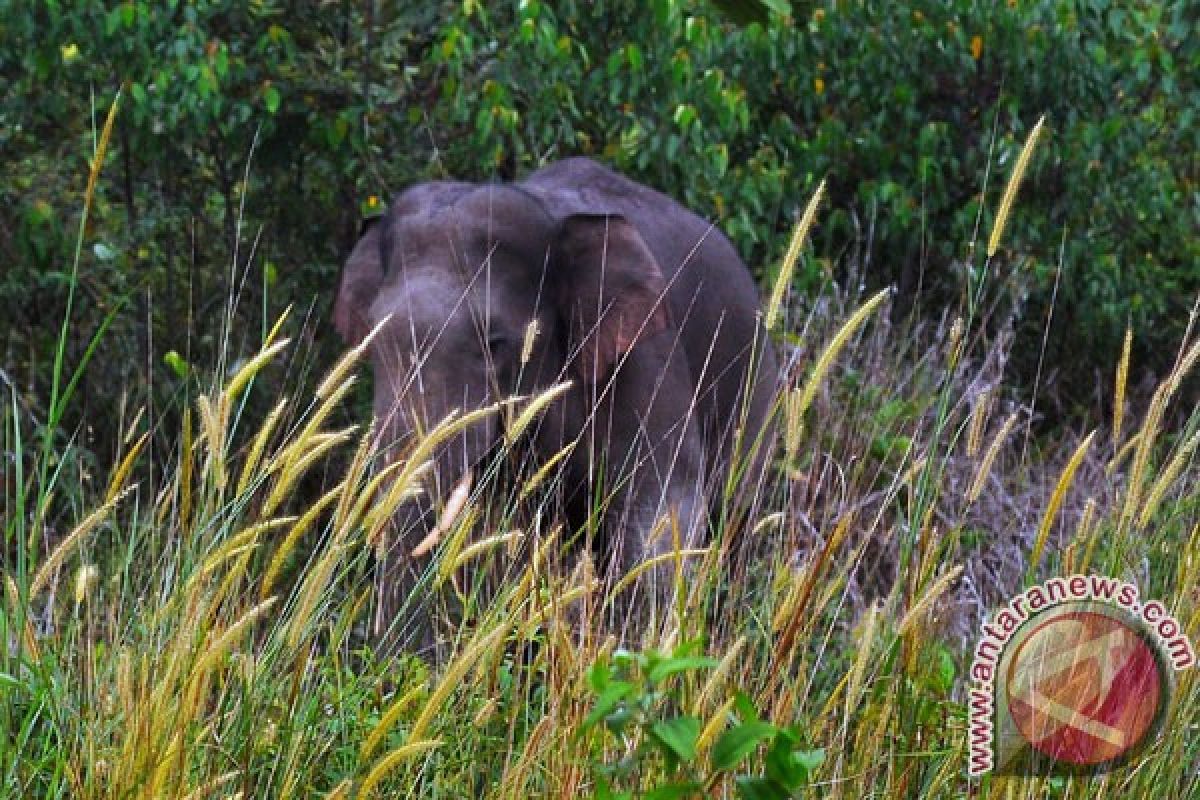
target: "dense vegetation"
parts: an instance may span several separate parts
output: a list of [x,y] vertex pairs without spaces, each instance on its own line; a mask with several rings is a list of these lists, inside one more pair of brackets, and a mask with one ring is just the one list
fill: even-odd
[[[1097,571],[1131,580],[1167,605],[1194,639],[1200,630],[1195,301],[1200,290],[1195,9],[1188,4],[1091,0],[1001,3],[703,2],[232,2],[80,4],[0,0],[0,525],[0,795],[24,797],[963,797],[966,748],[965,668],[980,620],[1023,583],[1045,574]],[[713,546],[692,554],[691,593],[660,630],[618,642],[583,623],[603,599],[586,563],[555,557],[562,532],[481,482],[431,555],[427,581],[441,592],[448,653],[440,665],[376,653],[364,632],[372,609],[372,549],[411,472],[389,487],[372,476],[355,352],[341,360],[327,318],[336,272],[363,215],[408,182],[434,177],[514,178],[549,160],[581,152],[601,158],[718,220],[762,279],[790,366],[779,408],[783,440],[758,518],[715,531]],[[987,779],[972,788],[984,797],[1195,797],[1200,686],[1194,670],[1180,674],[1162,738],[1110,778]]]
[[[780,2],[765,22],[738,27],[712,6],[693,2],[409,3],[129,2],[112,4],[4,3],[0,38],[0,146],[5,171],[0,186],[0,303],[11,323],[0,331],[5,370],[29,404],[45,395],[46,365],[65,304],[66,277],[97,121],[125,87],[110,158],[97,189],[84,259],[80,330],[93,331],[116,304],[126,303],[100,346],[106,368],[83,378],[81,413],[107,455],[117,426],[103,385],[141,387],[129,402],[161,401],[179,388],[179,377],[161,359],[174,350],[185,363],[209,364],[222,337],[216,313],[236,286],[246,296],[239,330],[258,332],[283,307],[294,302],[324,318],[338,265],[353,239],[362,203],[428,177],[511,178],[565,154],[593,154],[717,219],[760,273],[772,273],[794,215],[821,179],[829,179],[829,208],[795,284],[810,296],[830,277],[899,287],[902,310],[921,303],[931,311],[958,300],[978,259],[963,248],[995,208],[999,182],[1035,120],[1046,114],[1050,140],[1031,169],[1016,226],[1020,244],[995,260],[995,328],[1017,326],[1012,373],[1028,395],[1043,363],[1041,411],[1097,409],[1096,368],[1111,369],[1127,323],[1135,329],[1135,365],[1162,375],[1200,283],[1196,198],[1200,56],[1188,3],[1047,2],[887,4]],[[324,358],[333,353],[327,326],[317,327]]]

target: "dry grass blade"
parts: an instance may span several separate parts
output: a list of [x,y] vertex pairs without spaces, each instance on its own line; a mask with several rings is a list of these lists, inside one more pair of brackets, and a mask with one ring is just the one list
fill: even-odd
[[290,340],[285,338],[263,349],[243,365],[229,382],[225,390],[225,396],[231,402],[236,399],[258,372],[289,344]]
[[968,456],[972,458],[978,455],[980,446],[982,442],[983,432],[990,415],[993,397],[993,391],[989,389],[980,394],[972,410],[969,421],[966,450]]
[[460,688],[462,680],[483,654],[489,651],[508,634],[509,628],[502,623],[487,633],[480,632],[459,657],[448,666],[441,680],[412,726],[409,735],[411,740],[418,740],[426,731],[448,697],[456,688]]
[[1115,380],[1114,401],[1112,423],[1112,438],[1114,445],[1119,445],[1124,411],[1132,344],[1133,332],[1131,327],[1127,327],[1123,343],[1121,356],[1118,363]]
[[963,570],[962,565],[956,565],[945,572],[934,581],[915,604],[913,604],[901,620],[897,630],[900,635],[908,633],[921,623],[934,604],[960,576]]
[[97,182],[104,163],[119,107],[123,89],[118,89],[108,113],[90,166],[83,204],[86,217],[86,211],[92,208],[94,195]]
[[713,702],[715,698],[719,696],[723,686],[735,664],[739,661],[742,651],[748,641],[744,635],[738,638],[711,672],[697,699],[696,708],[696,713],[699,714]]
[[516,440],[534,419],[551,403],[569,390],[573,385],[571,381],[564,381],[540,393],[530,401],[517,417],[506,429],[506,438],[510,443]]
[[1142,510],[1138,520],[1138,526],[1144,528],[1148,525],[1158,508],[1167,491],[1178,479],[1189,462],[1200,441],[1200,430],[1191,436],[1176,452],[1155,481],[1142,504]]
[[378,746],[397,721],[402,713],[428,690],[424,682],[411,689],[391,704],[371,731],[359,749],[359,761],[365,761],[373,755]]
[[244,461],[240,478],[237,485],[236,494],[243,495],[254,477],[267,444],[284,412],[289,407],[286,397],[270,412],[252,443],[251,448]]
[[111,502],[123,487],[136,460],[149,439],[149,432],[142,434],[123,459],[111,479],[105,495],[105,503]]
[[211,644],[200,659],[192,673],[192,681],[193,685],[209,670],[213,667],[218,660],[242,638],[251,626],[275,604],[277,597],[271,597],[256,605],[235,622]]
[[265,598],[272,592],[288,556],[302,537],[309,529],[326,507],[345,490],[345,483],[338,485],[324,495],[302,515],[281,543],[273,556],[262,581],[260,597]]
[[993,438],[980,463],[966,497],[967,505],[973,504],[981,495],[991,471],[994,462],[1017,421],[1019,414],[1014,412],[1005,420],[1000,429]]
[[800,219],[795,227],[772,290],[765,317],[765,325],[768,330],[773,330],[779,318],[784,296],[790,286],[794,269],[813,223],[825,190],[826,182],[822,180],[807,205]]
[[524,533],[520,531],[510,531],[505,533],[493,535],[472,544],[461,551],[453,561],[449,568],[450,572],[456,571],[469,561],[495,548],[511,544],[524,538]]
[[609,602],[636,581],[640,576],[657,567],[666,564],[671,564],[682,558],[704,557],[710,553],[710,548],[693,548],[691,549],[674,549],[658,555],[644,561],[626,573],[610,592],[607,598]]
[[285,463],[281,474],[263,506],[262,514],[272,514],[281,505],[297,482],[307,471],[312,466],[334,448],[350,440],[357,430],[356,425],[334,433],[310,435],[307,440],[308,450],[301,457],[290,463]]
[[35,574],[28,593],[30,598],[36,597],[47,584],[61,565],[74,550],[81,540],[94,530],[108,515],[116,505],[130,490],[126,489],[94,510],[61,541],[44,561]]
[[1042,520],[1029,560],[1028,575],[1036,574],[1048,536],[1076,473],[1090,447],[1096,432],[1092,431],[1079,445],[1064,468],[1053,492]]
[[442,744],[441,739],[414,741],[399,747],[384,756],[370,771],[356,793],[356,798],[369,798],[373,793],[376,785],[401,763],[409,759],[437,748]]
[[997,251],[1009,218],[1017,194],[1043,127],[1045,119],[1044,114],[1038,121],[1031,132],[1017,160],[1012,173],[1005,188],[989,240],[987,254],[990,259]]
[[872,654],[881,616],[880,605],[874,604],[868,611],[865,619],[861,624],[862,633],[857,646],[857,654],[848,676],[844,706],[844,720],[848,721],[857,709],[862,696],[862,689],[866,674],[868,664],[875,663]]
[[799,449],[799,439],[803,431],[803,417],[840,352],[849,340],[890,294],[890,289],[885,289],[878,292],[856,311],[837,331],[817,361],[808,379],[798,395],[789,398],[787,408],[786,445],[789,461]]
[[390,313],[371,330],[361,342],[342,356],[322,381],[315,393],[316,399],[325,400],[344,383],[346,376],[359,362],[373,340],[379,332],[391,319]]

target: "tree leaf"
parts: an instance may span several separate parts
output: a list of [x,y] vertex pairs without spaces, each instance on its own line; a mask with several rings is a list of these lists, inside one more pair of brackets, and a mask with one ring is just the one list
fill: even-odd
[[659,745],[683,763],[690,763],[696,758],[696,744],[701,728],[700,722],[696,717],[688,716],[683,716],[661,721],[653,724],[650,729],[650,734]]
[[772,738],[776,732],[776,727],[768,723],[756,720],[744,722],[724,732],[715,743],[711,755],[711,762],[713,769],[723,771],[733,769],[763,741]]

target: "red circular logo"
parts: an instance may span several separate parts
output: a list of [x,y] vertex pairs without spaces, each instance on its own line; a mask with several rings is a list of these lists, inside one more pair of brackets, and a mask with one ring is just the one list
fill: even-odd
[[1038,751],[1058,761],[1080,766],[1093,766],[1122,757],[1144,740],[1164,703],[1167,687],[1153,649],[1138,630],[1115,616],[1098,611],[1065,611],[1041,622],[1021,642],[1009,663],[1006,687],[1009,710],[1021,735]]

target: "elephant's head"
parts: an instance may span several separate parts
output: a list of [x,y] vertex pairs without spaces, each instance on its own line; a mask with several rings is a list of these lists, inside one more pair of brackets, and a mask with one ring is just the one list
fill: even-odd
[[[376,326],[382,325],[370,347],[375,383],[374,409],[387,454],[399,454],[418,431],[430,429],[454,409],[469,410],[518,393],[528,393],[568,378],[574,382],[577,400],[600,388],[635,342],[669,326],[663,272],[634,226],[621,216],[581,214],[555,215],[545,200],[515,186],[433,183],[416,186],[397,197],[386,216],[366,229],[344,267],[334,311],[335,326],[346,341],[354,345]],[[502,420],[494,415],[443,446],[435,461],[436,484],[444,492],[500,438]]]

